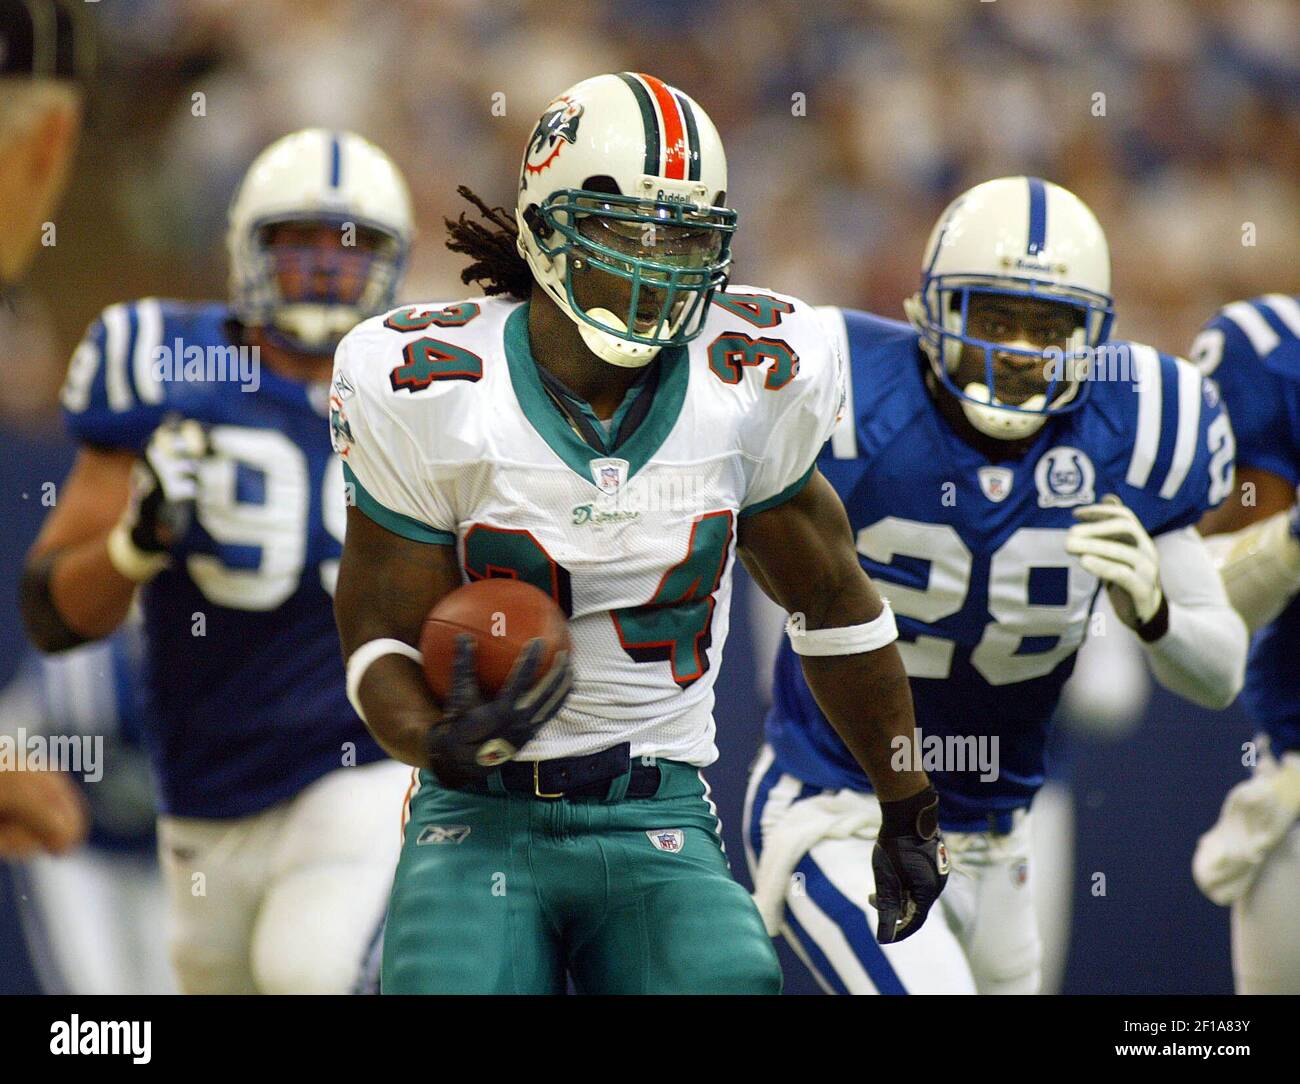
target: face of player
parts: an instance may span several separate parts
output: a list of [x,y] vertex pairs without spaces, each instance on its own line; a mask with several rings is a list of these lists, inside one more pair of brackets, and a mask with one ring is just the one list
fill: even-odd
[[[716,230],[603,218],[591,214],[578,221],[579,234],[606,250],[684,269],[704,268],[718,259],[724,239]],[[575,299],[584,310],[603,308],[625,321],[633,298],[634,282],[605,268],[632,274],[633,265],[606,254],[591,252],[580,257],[581,266],[574,266],[572,280]],[[694,295],[653,284],[666,282],[664,272],[643,271],[632,327],[637,334],[663,334],[681,314]],[[695,287],[704,285],[707,275],[702,271],[697,275],[688,275],[679,281],[680,286]]]
[[[1050,381],[1042,351],[1054,347],[1064,352],[1072,335],[1081,324],[1083,314],[1073,306],[1049,300],[973,292],[968,303],[965,333],[967,337],[1014,348],[1006,351],[993,350],[994,393],[1001,402],[1017,406],[1035,395],[1046,394]],[[986,350],[965,343],[953,380],[960,389],[971,383],[986,383]]]
[[271,256],[278,291],[282,302],[354,305],[360,302],[368,284],[374,257],[391,249],[395,243],[383,233],[357,225],[353,233],[347,233],[339,226],[323,223],[301,222],[282,222],[267,226],[263,239]]

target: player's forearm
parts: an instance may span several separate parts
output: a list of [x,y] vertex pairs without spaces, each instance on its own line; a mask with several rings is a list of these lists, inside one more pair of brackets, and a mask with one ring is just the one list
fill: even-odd
[[[454,552],[449,547],[421,546],[396,538],[350,506],[347,532],[334,597],[334,610],[350,684],[357,681],[357,651],[376,640],[394,640],[411,648],[418,644],[422,622],[434,598],[439,597],[455,577]],[[377,657],[361,670],[354,697],[369,730],[388,755],[414,766],[429,767],[428,732],[442,716],[417,661],[402,655],[385,653]]]
[[29,636],[37,647],[46,652],[63,650],[75,645],[76,639],[90,640],[102,638],[114,631],[127,616],[137,584],[118,571],[109,558],[106,541],[108,531],[101,536],[55,551],[34,555],[28,559],[20,592],[20,608]]
[[[891,762],[898,747],[896,739],[913,741],[915,723],[909,683],[897,646],[892,642],[878,649],[850,654],[800,655],[804,675],[821,709],[867,775],[882,802],[910,796],[925,788],[929,782],[924,772],[894,769]],[[808,599],[809,611],[803,615],[808,631],[867,624],[883,616],[884,604],[868,575],[855,563],[838,584],[830,585],[828,590],[813,593]]]
[[[429,767],[428,734],[441,715],[418,662],[399,653],[382,654],[365,667],[356,686],[354,704],[358,704],[365,724],[380,746],[393,758],[418,767]],[[335,612],[345,662],[349,672],[349,683],[355,681],[356,653],[368,643],[391,639],[413,647],[418,638],[407,623],[387,619],[372,608],[373,598],[349,568],[346,552],[335,594]]]
[[429,690],[420,666],[414,660],[398,655],[387,655],[378,659],[367,669],[359,688],[359,698],[364,709],[367,728],[384,751],[394,759],[422,768],[430,768],[429,733],[442,715]]
[[1248,636],[1244,622],[1230,605],[1186,605],[1169,598],[1168,603],[1168,629],[1158,640],[1144,643],[1155,678],[1169,691],[1207,708],[1222,709],[1232,703],[1243,686],[1248,650]]
[[882,802],[904,798],[923,790],[929,782],[924,772],[896,769],[890,764],[897,746],[895,739],[912,742],[915,723],[909,685],[899,652],[893,643],[883,648],[854,655],[802,657],[803,674],[820,707],[868,777]]
[[[1141,630],[1140,635],[1149,656],[1154,674],[1165,688],[1203,706],[1220,709],[1231,703],[1240,690],[1244,679],[1249,640],[1246,626],[1234,608],[1212,562],[1209,549],[1192,528],[1161,535],[1156,541],[1167,613],[1167,626],[1161,635],[1153,636],[1161,628]],[[1166,624],[1158,613],[1155,624]]]

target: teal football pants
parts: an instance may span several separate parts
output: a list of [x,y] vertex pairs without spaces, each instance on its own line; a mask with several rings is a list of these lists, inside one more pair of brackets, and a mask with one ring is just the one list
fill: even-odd
[[383,993],[564,993],[566,970],[579,992],[597,994],[690,993],[780,993],[781,975],[774,949],[749,894],[732,879],[717,831],[718,823],[696,767],[662,760],[660,789],[652,799],[621,799],[628,776],[615,781],[606,799],[546,799],[515,793],[475,793],[445,789],[429,772],[420,772],[389,907],[382,968]]

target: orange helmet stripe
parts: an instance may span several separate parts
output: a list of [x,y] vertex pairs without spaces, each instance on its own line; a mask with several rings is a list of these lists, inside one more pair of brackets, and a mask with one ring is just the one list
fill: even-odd
[[684,124],[679,104],[667,85],[657,78],[643,73],[636,73],[649,89],[657,104],[663,123],[663,150],[664,160],[663,175],[670,179],[686,179],[687,149]]

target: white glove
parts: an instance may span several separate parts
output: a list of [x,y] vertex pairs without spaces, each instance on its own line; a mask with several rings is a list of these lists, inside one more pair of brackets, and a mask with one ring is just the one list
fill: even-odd
[[193,420],[168,420],[154,431],[142,459],[133,464],[131,476],[131,494],[126,510],[108,537],[108,553],[113,564],[124,576],[138,583],[146,582],[171,563],[167,550],[184,536],[192,522],[198,487],[199,462],[209,451],[206,435],[201,425]]
[[1289,753],[1279,761],[1264,751],[1251,778],[1235,786],[1225,799],[1219,819],[1199,840],[1193,860],[1193,874],[1198,887],[1214,903],[1225,906],[1237,901],[1252,885],[1262,863],[1287,833],[1300,815],[1300,754]]
[[1159,611],[1163,597],[1160,581],[1158,555],[1154,542],[1133,513],[1113,495],[1106,495],[1100,503],[1074,509],[1074,515],[1079,521],[1067,531],[1066,551],[1079,558],[1083,568],[1104,582],[1117,616],[1130,628],[1136,629],[1149,623]]

